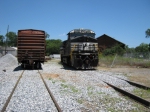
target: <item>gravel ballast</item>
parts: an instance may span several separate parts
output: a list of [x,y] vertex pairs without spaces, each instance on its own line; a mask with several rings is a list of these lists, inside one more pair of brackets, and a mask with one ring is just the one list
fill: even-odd
[[14,93],[6,110],[7,111],[25,112],[29,111],[36,112],[43,112],[47,111],[51,112],[55,111],[55,112],[57,111],[53,102],[50,97],[50,96],[47,91],[44,85],[44,84],[41,79],[40,74],[36,71],[38,70],[29,70],[25,71]]
[[18,63],[16,57],[12,56],[14,55],[8,54],[0,58],[0,66],[1,64],[0,69],[0,110],[1,110],[6,101],[15,85],[17,80],[21,73],[21,71],[14,71],[14,70],[18,65]]
[[125,89],[129,91],[133,91],[133,87],[126,82],[122,80],[118,80],[117,78],[109,76],[110,73],[90,70],[86,71],[82,70],[75,70],[70,68],[64,67],[56,62],[51,61],[43,66],[43,70],[41,70],[42,73],[45,78],[45,79],[51,90],[55,95],[56,99],[58,102],[63,111],[73,111],[71,110],[78,111],[107,111],[141,111],[141,110],[145,111],[146,108],[141,105],[136,103],[132,101],[127,98],[120,96],[121,95],[102,81],[103,80],[104,80],[117,86]]
[[[42,69],[40,71],[54,96],[59,105],[64,112],[82,112],[80,111],[87,112],[112,112],[116,111],[127,112],[135,112],[133,111],[139,112],[143,111],[144,112],[149,110],[141,105],[121,95],[112,88],[102,81],[106,81],[117,86],[127,90],[128,91],[133,91],[134,87],[133,87],[126,82],[113,77],[111,72],[106,72],[98,70],[76,70],[66,66],[62,66],[59,59],[55,60],[51,60],[46,63],[42,65]],[[37,70],[26,70],[18,85],[6,110],[8,112],[13,112],[11,111],[20,112],[25,112],[29,111],[34,112],[57,112],[56,108],[49,95],[43,83]],[[0,62],[2,66],[0,68],[0,111],[16,82],[18,78],[21,74],[23,70],[18,65],[17,59],[11,55],[5,55],[6,57],[0,58]],[[125,78],[127,77],[121,76],[119,78]],[[2,71],[6,68],[6,72]],[[15,61],[9,61],[13,59]]]

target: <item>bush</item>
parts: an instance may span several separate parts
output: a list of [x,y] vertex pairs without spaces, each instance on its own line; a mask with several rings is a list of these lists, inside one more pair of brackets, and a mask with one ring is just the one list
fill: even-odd
[[117,54],[122,56],[123,55],[125,51],[120,45],[118,45],[114,46],[115,47],[105,49],[102,53],[104,54],[102,55],[108,56],[109,55],[113,55]]

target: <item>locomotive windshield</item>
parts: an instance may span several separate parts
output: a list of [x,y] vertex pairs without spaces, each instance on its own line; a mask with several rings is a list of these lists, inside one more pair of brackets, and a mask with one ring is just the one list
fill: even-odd
[[75,29],[71,31],[68,33],[68,37],[69,35],[70,39],[73,39],[77,37],[84,36],[88,37],[95,38],[95,34],[92,30],[86,29]]
[[95,34],[93,33],[71,33],[70,36],[70,38],[74,38],[80,36],[85,36],[93,38],[95,38]]

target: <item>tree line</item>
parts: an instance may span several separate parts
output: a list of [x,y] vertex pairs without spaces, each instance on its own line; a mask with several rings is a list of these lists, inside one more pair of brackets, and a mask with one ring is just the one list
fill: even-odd
[[[150,50],[150,44],[141,43],[140,45],[135,48],[128,48],[128,46],[126,46],[124,50],[121,46],[117,45],[111,48],[109,48],[103,51],[102,53],[105,55],[112,55],[117,53],[121,55],[125,52],[149,52]],[[50,36],[47,32],[46,35],[46,55],[55,54],[59,54],[59,52],[62,42],[62,40],[58,39],[49,39]],[[0,46],[10,46],[17,47],[17,34],[15,32],[9,31],[11,32],[8,32],[5,36],[1,35],[0,36]],[[147,38],[149,38],[150,36],[150,29],[148,29],[145,31],[146,37]]]

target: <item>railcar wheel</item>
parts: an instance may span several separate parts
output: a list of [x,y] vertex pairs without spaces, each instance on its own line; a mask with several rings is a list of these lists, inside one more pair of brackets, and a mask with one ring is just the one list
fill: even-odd
[[40,64],[41,63],[37,62],[36,67],[38,70],[40,68]]
[[34,69],[34,64],[32,64],[32,69]]
[[26,65],[24,63],[23,66],[24,70],[26,67]]

